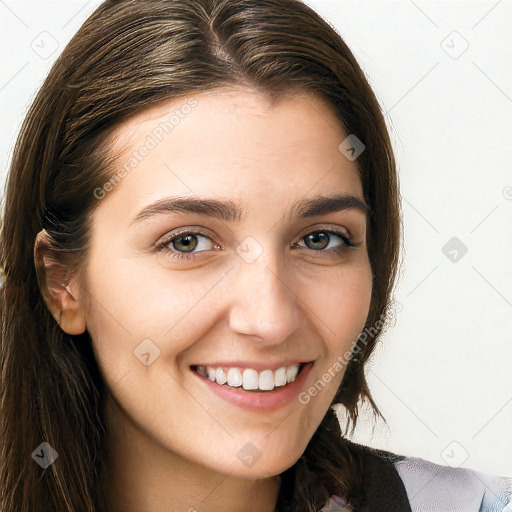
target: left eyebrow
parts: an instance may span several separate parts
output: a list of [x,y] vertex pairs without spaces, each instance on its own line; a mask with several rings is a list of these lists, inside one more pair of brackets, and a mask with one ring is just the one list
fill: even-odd
[[361,211],[367,215],[370,213],[370,209],[363,199],[353,195],[339,195],[319,196],[300,201],[291,207],[290,218],[294,215],[301,219],[321,215],[338,212],[350,209],[356,209]]
[[[228,199],[218,199],[191,197],[167,197],[159,200],[142,209],[134,218],[131,224],[159,215],[170,213],[178,213],[197,214],[214,217],[228,222],[241,221],[243,210],[235,203]],[[363,199],[353,195],[339,195],[318,196],[299,201],[292,206],[289,213],[289,218],[296,217],[302,219],[352,209],[357,209],[368,215],[370,210]]]

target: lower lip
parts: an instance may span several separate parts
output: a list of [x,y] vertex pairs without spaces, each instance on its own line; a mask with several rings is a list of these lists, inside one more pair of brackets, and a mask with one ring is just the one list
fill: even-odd
[[269,411],[278,409],[289,403],[297,398],[302,388],[313,365],[311,361],[305,365],[300,372],[295,381],[282,387],[275,388],[271,391],[247,391],[242,388],[236,388],[225,385],[220,385],[204,377],[194,370],[191,371],[205,385],[214,393],[226,401],[246,410],[253,411]]

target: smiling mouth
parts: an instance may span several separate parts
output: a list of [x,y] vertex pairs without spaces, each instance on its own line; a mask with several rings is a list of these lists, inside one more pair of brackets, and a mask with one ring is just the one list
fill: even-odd
[[252,368],[226,367],[217,367],[202,365],[192,365],[190,368],[204,378],[221,386],[225,386],[250,392],[272,392],[286,387],[297,379],[304,367],[313,363],[309,362],[280,367],[280,368],[274,371],[269,369],[258,372]]

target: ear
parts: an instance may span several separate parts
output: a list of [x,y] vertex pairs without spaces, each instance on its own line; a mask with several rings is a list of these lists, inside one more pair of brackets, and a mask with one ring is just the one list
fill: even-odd
[[82,334],[86,329],[86,322],[78,283],[75,276],[70,276],[68,269],[56,254],[51,236],[44,229],[37,234],[34,245],[34,260],[37,278],[42,296],[48,309],[63,331],[71,335]]

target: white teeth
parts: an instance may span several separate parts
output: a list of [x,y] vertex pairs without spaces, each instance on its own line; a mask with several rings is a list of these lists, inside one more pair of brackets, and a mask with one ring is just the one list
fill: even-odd
[[286,385],[287,381],[286,376],[286,367],[281,367],[275,372],[274,377],[274,384],[277,388],[278,387]]
[[211,367],[212,366],[207,366],[206,368],[207,376],[211,381],[215,381],[216,379],[216,373],[215,368]]
[[216,369],[216,382],[221,385],[225,384],[227,382],[227,378],[223,368],[222,369],[221,367]]
[[230,368],[227,375],[227,382],[229,386],[236,387],[240,387],[242,384],[242,375],[241,371],[237,368]]
[[197,371],[203,376],[220,385],[226,385],[237,388],[242,388],[249,391],[254,390],[270,391],[277,387],[281,387],[296,380],[299,370],[299,364],[295,364],[287,367],[283,366],[275,371],[268,369],[259,373],[255,370],[250,368],[241,369],[236,367],[228,368],[208,366],[197,366]]
[[243,374],[243,389],[248,390],[254,390],[258,389],[259,382],[258,373],[255,369],[244,369]]
[[270,370],[263,370],[259,375],[259,389],[264,390],[272,390],[274,387],[274,375],[272,371]]
[[286,372],[287,382],[292,382],[296,379],[298,372],[299,365],[293,365],[286,368]]

